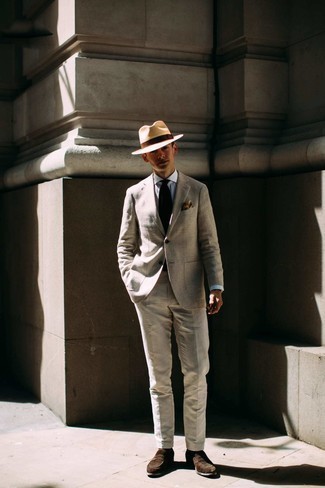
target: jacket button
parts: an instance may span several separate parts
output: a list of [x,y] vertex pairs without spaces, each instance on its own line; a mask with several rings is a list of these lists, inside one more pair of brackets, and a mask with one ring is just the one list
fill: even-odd
[[170,241],[167,239],[165,239],[165,243],[168,244]]

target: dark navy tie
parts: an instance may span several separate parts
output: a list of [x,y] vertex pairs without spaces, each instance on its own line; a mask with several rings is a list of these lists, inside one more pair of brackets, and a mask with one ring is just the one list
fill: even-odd
[[160,187],[159,198],[159,214],[164,227],[166,233],[168,228],[170,219],[172,212],[172,200],[170,190],[168,186],[168,179],[163,179]]

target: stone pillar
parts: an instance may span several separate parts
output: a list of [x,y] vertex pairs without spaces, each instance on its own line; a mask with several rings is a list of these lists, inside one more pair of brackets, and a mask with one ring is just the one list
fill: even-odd
[[[179,156],[179,168],[198,178],[209,177],[209,141],[214,120],[214,79],[211,58],[213,38],[213,1],[181,0],[176,3],[139,0],[114,1],[58,0],[22,0],[23,15],[51,32],[51,36],[20,41],[26,85],[13,102],[13,138],[18,154],[13,164],[2,174],[6,256],[3,264],[11,284],[5,294],[7,303],[5,311],[13,370],[17,378],[68,424],[102,421],[149,413],[148,381],[136,315],[122,284],[117,266],[116,246],[124,196],[127,187],[150,172],[140,158],[131,157],[131,151],[138,146],[138,128],[143,124],[163,118],[173,131],[185,134]],[[25,234],[29,235],[28,247],[20,247]]]
[[[324,273],[322,268],[323,204],[323,171],[325,166],[323,69],[319,68],[324,45],[321,23],[324,18],[324,4],[316,0],[311,3],[303,0],[297,2],[241,0],[222,1],[218,3],[218,26],[217,59],[220,102],[219,124],[215,134],[218,142],[214,163],[216,174],[223,177],[215,185],[216,208],[221,216],[221,228],[225,251],[226,289],[230,290],[233,307],[226,308],[220,321],[223,344],[217,348],[215,371],[224,369],[215,387],[221,401],[246,408],[251,413],[279,430],[324,448],[324,384],[321,380],[324,370]],[[237,364],[226,367],[225,350]]]
[[51,182],[1,194],[1,202],[4,216],[3,225],[5,231],[3,251],[3,265],[4,287],[3,292],[4,314],[7,331],[7,345],[11,371],[18,382],[31,391],[63,419],[66,419],[65,396],[65,349],[64,338],[65,334],[64,305],[64,269],[62,180]]
[[150,407],[147,391],[147,375],[139,329],[133,308],[120,279],[116,257],[116,244],[123,197],[130,180],[87,179],[60,179],[3,194],[2,201],[5,218],[4,226],[7,230],[5,242],[4,269],[7,285],[4,290],[5,318],[8,325],[8,341],[11,359],[11,368],[16,378],[36,395],[68,424],[98,422],[116,418],[144,415]]
[[[25,15],[34,18],[54,34],[50,37],[28,40],[23,50],[24,74],[30,84],[14,102],[14,138],[21,151],[16,163],[29,161],[28,174],[17,169],[6,176],[4,185],[8,187],[53,177],[76,174],[143,176],[142,166],[132,163],[129,154],[138,144],[137,130],[142,122],[152,122],[158,118],[164,119],[173,131],[185,134],[182,149],[182,163],[190,174],[207,177],[209,173],[208,156],[208,144],[214,119],[214,81],[211,59],[213,36],[213,2],[181,1],[171,7],[168,3],[143,1],[109,2],[105,0],[84,1],[58,0],[54,2],[42,2],[43,8],[33,8],[34,2],[25,2]],[[70,155],[83,162],[68,168]],[[61,148],[61,153],[52,153]]]
[[238,175],[247,173],[260,175],[269,170],[270,150],[277,141],[287,115],[288,103],[288,66],[286,52],[288,33],[288,1],[277,0],[273,2],[252,0],[222,0],[217,2],[217,57],[220,99],[220,107],[218,133],[218,150],[215,157],[215,169],[217,174]]

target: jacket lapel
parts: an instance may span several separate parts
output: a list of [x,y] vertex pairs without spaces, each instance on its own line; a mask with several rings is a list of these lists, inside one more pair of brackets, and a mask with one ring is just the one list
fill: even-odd
[[151,175],[143,181],[143,185],[142,189],[145,200],[145,205],[147,210],[153,217],[157,226],[163,235],[165,235],[164,228],[160,218],[156,200],[154,181],[153,175]]

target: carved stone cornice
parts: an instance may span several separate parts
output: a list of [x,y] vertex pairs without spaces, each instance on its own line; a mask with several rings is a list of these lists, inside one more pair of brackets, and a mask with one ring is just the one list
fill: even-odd
[[174,50],[156,49],[134,44],[121,44],[115,43],[108,37],[76,34],[52,51],[48,56],[44,56],[40,61],[25,74],[27,79],[34,81],[47,75],[48,73],[57,68],[74,54],[78,53],[82,56],[94,58],[111,59],[122,60],[136,62],[144,62],[204,67],[212,67],[212,53],[207,53],[187,52]]
[[[130,146],[124,145],[98,146],[72,145],[51,151],[39,157],[30,160],[6,170],[1,177],[0,186],[2,190],[11,189],[43,182],[59,178],[70,177],[83,177],[140,178],[146,176],[150,170],[140,157],[131,156],[134,146]],[[184,147],[178,156],[178,168],[190,175],[203,178],[208,178],[209,174],[208,154],[205,146],[201,144],[188,145],[192,147]]]
[[260,59],[287,62],[287,43],[278,41],[274,41],[269,39],[254,38],[243,36],[219,47],[218,48],[216,54],[217,65],[220,66],[245,58]]
[[[205,143],[185,143],[178,155],[178,168],[193,177],[204,178],[211,176],[218,178],[244,176],[265,176],[275,174],[283,174],[321,170],[325,170],[325,136],[318,138],[285,144],[273,145],[258,145],[248,144],[231,147],[217,151],[214,160],[214,175],[209,174],[208,149]],[[81,145],[74,144],[51,151],[13,167],[8,168],[1,177],[0,188],[4,190],[43,182],[59,178],[72,177],[142,178],[148,174],[148,169],[141,159],[130,155],[134,147],[119,140],[116,145],[97,146]]]
[[306,140],[285,144],[273,145],[246,145],[236,146],[221,150],[216,152],[214,163],[214,171],[217,176],[228,177],[233,176],[283,174],[290,173],[307,172],[325,169],[325,136]]

